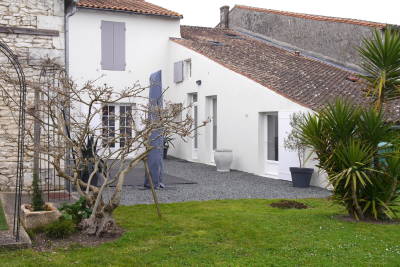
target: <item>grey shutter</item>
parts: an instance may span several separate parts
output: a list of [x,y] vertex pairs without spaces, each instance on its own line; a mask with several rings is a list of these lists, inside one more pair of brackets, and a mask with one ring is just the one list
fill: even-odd
[[101,66],[103,70],[112,70],[113,66],[114,59],[113,58],[114,49],[113,32],[113,22],[106,21],[102,21],[101,24]]
[[179,61],[174,63],[174,82],[177,83],[182,82],[183,80],[183,61]]
[[126,46],[125,27],[125,23],[118,22],[114,22],[114,70],[120,71],[124,71],[126,66]]

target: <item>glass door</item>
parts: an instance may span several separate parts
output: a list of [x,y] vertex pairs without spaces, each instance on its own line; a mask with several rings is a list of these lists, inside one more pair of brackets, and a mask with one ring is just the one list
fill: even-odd
[[263,123],[264,129],[263,133],[264,145],[264,173],[268,176],[270,176],[274,178],[278,176],[279,159],[278,132],[278,115],[277,111],[272,113],[268,113],[264,115]]

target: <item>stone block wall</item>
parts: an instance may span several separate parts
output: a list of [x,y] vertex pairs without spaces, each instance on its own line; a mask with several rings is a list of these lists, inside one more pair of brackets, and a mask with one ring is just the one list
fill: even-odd
[[[357,70],[359,69],[360,59],[357,49],[362,43],[362,38],[371,36],[372,30],[382,28],[381,23],[365,23],[365,25],[359,25],[354,23],[342,22],[332,20],[316,19],[311,19],[306,15],[293,16],[282,13],[267,12],[258,9],[234,7],[229,14],[229,27],[240,31],[260,37],[279,45],[292,49],[297,50],[318,58],[324,59]],[[355,21],[353,20],[343,20],[346,21]]]
[[[64,0],[0,0],[0,41],[6,43],[17,56],[23,68],[27,82],[32,81],[37,82],[39,78],[41,61],[46,58],[51,58],[63,65],[65,56],[64,47]],[[11,142],[6,133],[16,136],[18,130],[17,126],[8,109],[0,98],[0,190],[3,191],[11,190],[15,185],[16,163],[17,154],[16,149],[16,143]],[[30,185],[33,162],[31,158],[26,157],[25,164],[25,183]],[[33,106],[33,89],[28,86],[27,104],[28,108]],[[6,61],[4,55],[0,54],[0,62],[5,66],[4,62]],[[32,122],[28,120],[28,124]]]

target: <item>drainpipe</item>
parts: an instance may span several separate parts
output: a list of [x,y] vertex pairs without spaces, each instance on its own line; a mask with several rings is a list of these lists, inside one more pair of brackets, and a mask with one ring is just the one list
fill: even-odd
[[65,69],[68,77],[69,75],[69,18],[75,14],[76,12],[76,5],[79,0],[67,0],[65,3],[65,7],[64,26],[64,38],[65,44],[64,42],[65,60]]
[[[65,8],[64,25],[64,38],[65,44],[64,42],[65,66],[65,71],[68,78],[70,77],[69,60],[69,18],[75,14],[77,10],[76,5],[79,0],[66,0],[64,8]],[[65,159],[65,170],[67,174],[71,175],[71,151],[69,147],[66,152]],[[71,107],[67,106],[64,112],[64,119],[67,123],[67,133],[69,129],[70,115],[70,108]],[[65,185],[68,189],[69,195],[73,189],[70,182],[65,181]]]

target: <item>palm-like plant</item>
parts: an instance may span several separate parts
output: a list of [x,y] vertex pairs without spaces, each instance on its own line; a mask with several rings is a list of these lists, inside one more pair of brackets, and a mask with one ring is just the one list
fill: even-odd
[[377,111],[381,111],[383,102],[400,96],[400,36],[398,32],[390,28],[386,28],[384,34],[377,30],[375,30],[371,39],[364,39],[362,46],[358,48],[358,50],[362,58],[362,62],[360,66],[366,74],[360,76],[366,80],[369,86],[368,95],[374,97],[375,101],[375,108]]
[[398,208],[400,193],[400,145],[396,143],[399,138],[395,132],[391,129],[391,125],[384,122],[382,113],[372,108],[364,110],[348,102],[339,100],[329,105],[318,113],[306,116],[300,126],[302,142],[308,145],[318,157],[319,162],[318,167],[327,173],[329,182],[333,187],[334,199],[346,207],[350,215],[358,219],[371,218],[380,219],[389,219],[394,217]]

